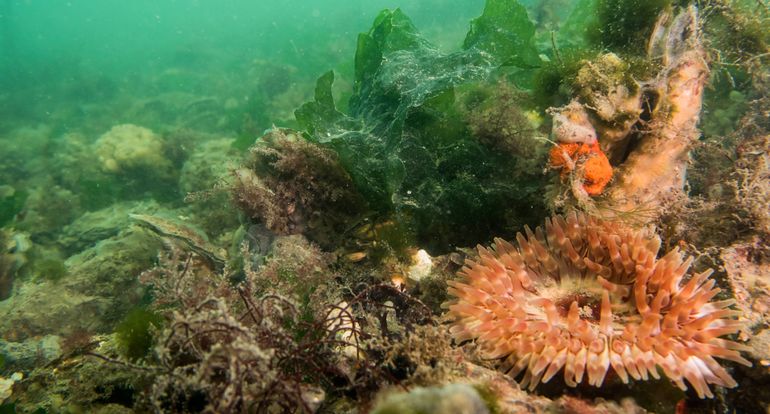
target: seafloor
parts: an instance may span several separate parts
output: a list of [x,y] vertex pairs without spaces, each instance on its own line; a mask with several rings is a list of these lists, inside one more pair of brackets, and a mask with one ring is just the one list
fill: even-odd
[[[762,413],[770,412],[770,8],[761,0],[652,1],[600,0],[548,3],[489,0],[462,43],[448,52],[432,44],[401,10],[384,10],[357,39],[355,55],[332,58],[338,38],[307,48],[308,65],[257,59],[216,66],[224,57],[205,47],[183,49],[161,68],[114,80],[77,65],[61,65],[32,82],[21,74],[4,80],[0,101],[0,413],[129,413],[133,412],[290,413]],[[308,72],[308,67],[338,67],[342,58],[348,70]]]

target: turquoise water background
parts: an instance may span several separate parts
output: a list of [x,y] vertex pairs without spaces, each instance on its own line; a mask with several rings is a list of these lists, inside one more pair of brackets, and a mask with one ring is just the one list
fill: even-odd
[[[263,2],[242,0],[214,1],[116,1],[27,1],[7,0],[0,3],[0,115],[5,121],[0,130],[9,131],[16,127],[44,122],[58,132],[83,131],[93,135],[103,132],[117,122],[131,122],[154,128],[167,127],[170,119],[161,120],[129,114],[129,101],[148,99],[170,91],[224,99],[231,97],[245,100],[254,90],[255,79],[264,74],[266,65],[291,75],[287,80],[298,92],[279,104],[286,114],[310,97],[315,79],[323,72],[333,69],[338,73],[338,90],[350,89],[357,34],[367,31],[378,12],[385,8],[401,7],[426,37],[443,50],[456,50],[461,44],[470,20],[480,14],[485,3],[481,0],[386,1],[307,1]],[[233,118],[247,114],[258,119],[258,129],[282,124],[287,117],[252,107],[230,112]],[[202,129],[236,134],[242,132],[240,120],[216,127],[209,125]]]
[[[0,412],[95,412],[108,405],[146,413],[164,351],[187,364],[184,346],[158,351],[177,311],[196,316],[212,296],[235,312],[253,309],[242,288],[248,284],[253,298],[286,297],[291,320],[249,325],[253,337],[288,338],[286,344],[258,344],[251,349],[317,349],[300,341],[326,337],[347,315],[330,318],[327,310],[359,305],[369,330],[371,366],[416,372],[448,355],[457,362],[464,352],[444,324],[452,281],[477,245],[488,245],[496,237],[514,241],[552,215],[576,210],[599,215],[613,211],[612,194],[587,194],[586,160],[603,153],[592,143],[590,155],[569,155],[553,133],[571,101],[581,107],[581,122],[602,139],[619,134],[624,142],[606,162],[605,185],[621,184],[632,154],[648,151],[647,136],[668,138],[669,80],[679,77],[679,68],[647,50],[666,13],[676,11],[699,22],[704,50],[694,41],[693,56],[707,56],[708,69],[697,73],[704,100],[696,99],[698,131],[694,131],[684,190],[653,224],[665,251],[678,248],[724,261],[724,250],[769,252],[768,173],[770,10],[766,0],[357,0],[0,0]],[[347,373],[316,379],[291,375],[326,393],[326,412],[335,412],[335,403],[368,406],[393,380]],[[631,389],[605,388],[597,395],[619,402],[629,394],[653,412],[672,412],[683,396]],[[427,339],[423,361],[384,361],[414,333]],[[608,216],[635,225],[636,215],[646,221],[646,206]],[[317,346],[331,365],[351,345]],[[396,329],[390,329],[390,312],[361,291],[383,288],[382,306],[395,309]],[[200,402],[197,388],[189,399],[192,409],[221,400],[215,391]],[[735,371],[741,393],[755,384],[753,373]],[[9,377],[14,388],[7,402],[1,384]],[[582,291],[552,303],[575,304]],[[692,9],[680,10],[683,3],[698,3],[698,20]],[[746,394],[731,393],[726,408]],[[143,374],[123,367],[146,364]],[[733,281],[718,273],[720,286]]]
[[16,46],[28,55],[41,57],[72,53],[97,61],[115,59],[120,56],[131,57],[136,54],[157,58],[156,53],[197,42],[202,47],[218,46],[228,49],[239,47],[246,51],[284,51],[290,42],[301,43],[342,35],[354,39],[357,32],[366,30],[372,19],[381,9],[401,7],[420,27],[439,25],[455,36],[463,36],[469,20],[480,13],[484,2],[478,0],[464,1],[456,0],[409,2],[375,0],[362,2],[338,1],[303,1],[262,2],[244,0],[208,1],[126,1],[109,0],[105,1],[4,1],[2,15],[5,25],[10,25]]

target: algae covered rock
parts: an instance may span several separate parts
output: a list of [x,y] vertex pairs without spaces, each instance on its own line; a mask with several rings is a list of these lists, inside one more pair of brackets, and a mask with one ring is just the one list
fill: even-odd
[[227,138],[214,138],[201,143],[194,148],[182,167],[180,174],[179,186],[182,194],[194,193],[213,189],[227,177],[231,168],[235,166],[240,157],[239,151],[233,147],[233,139]]
[[165,172],[172,167],[170,161],[163,156],[164,152],[162,139],[149,129],[130,124],[123,124],[115,126],[99,138],[95,143],[95,150],[102,169],[107,172],[114,173],[133,171],[143,168]]
[[292,235],[290,236],[279,236],[271,243],[270,253],[265,259],[265,263],[258,270],[258,276],[254,277],[255,287],[261,291],[275,291],[297,300],[307,299],[320,285],[327,282],[331,279],[329,270],[330,254],[322,252],[317,246],[309,242],[302,235]]
[[54,335],[46,335],[40,338],[31,338],[21,342],[11,342],[0,339],[0,353],[4,358],[4,364],[2,369],[29,372],[33,370],[35,366],[44,365],[56,359],[62,354],[61,337]]
[[237,227],[238,219],[236,211],[231,204],[225,187],[231,171],[237,164],[240,158],[239,150],[233,147],[233,140],[226,138],[217,138],[201,143],[192,151],[180,170],[179,188],[181,193],[189,202],[189,208],[204,231],[214,237]]
[[17,382],[23,380],[23,374],[16,372],[18,373],[13,373],[10,377],[6,378],[0,376],[0,404],[4,402],[7,399],[12,396],[13,392],[13,385]]
[[604,139],[613,142],[625,138],[633,124],[637,122],[642,111],[640,103],[642,89],[630,72],[630,64],[611,52],[598,57],[592,61],[586,60],[578,71],[574,86],[582,100],[597,119],[597,128]]
[[56,242],[67,252],[74,254],[94,245],[100,241],[117,235],[131,223],[129,213],[137,213],[152,214],[158,211],[159,205],[153,201],[127,201],[112,204],[100,210],[86,212],[63,228]]
[[11,295],[16,277],[19,269],[25,265],[27,261],[26,253],[32,244],[24,234],[16,234],[0,229],[0,301],[7,299]]
[[137,275],[152,265],[162,244],[156,237],[146,230],[130,227],[121,233],[111,238],[100,241],[94,246],[82,252],[67,259],[66,263],[73,277],[63,281],[65,286],[81,293],[92,294],[102,297],[115,299],[117,303],[125,303],[130,300],[138,285]]
[[146,128],[130,124],[123,124],[114,127],[94,140],[90,137],[79,133],[65,133],[52,142],[51,149],[52,156],[50,168],[56,172],[53,178],[55,183],[77,194],[86,210],[95,210],[120,201],[150,197],[162,201],[178,200],[177,181],[181,164],[186,156],[185,147]]
[[103,241],[66,260],[67,276],[59,280],[35,280],[22,284],[9,299],[0,302],[0,331],[7,340],[18,341],[32,336],[47,334],[66,335],[83,328],[96,331],[108,329],[122,314],[142,297],[144,291],[137,281],[137,275],[152,265],[161,244],[156,237],[141,229],[130,228],[119,234]]
[[451,384],[442,387],[422,388],[417,388],[407,393],[393,394],[387,397],[373,409],[372,414],[487,414],[491,412],[482,397],[474,387],[466,384]]
[[33,180],[37,177],[41,177],[46,165],[45,158],[39,155],[46,153],[46,148],[50,143],[50,138],[52,131],[52,126],[43,123],[35,125],[25,126],[0,135],[0,178],[0,183],[28,182]]
[[45,185],[30,190],[23,207],[21,217],[16,222],[16,228],[27,232],[35,242],[50,242],[62,228],[80,215],[82,211],[79,195],[67,189],[50,182]]
[[111,305],[109,300],[67,289],[63,289],[58,285],[52,282],[44,283],[27,283],[15,289],[15,294],[9,298],[0,302],[0,331],[3,339],[14,342],[22,341],[33,336],[48,334],[66,335],[83,326],[99,327],[98,322],[102,314],[110,309]]
[[[740,337],[745,340],[755,339],[754,333],[762,330],[770,324],[770,247],[759,237],[755,237],[751,240],[738,242],[721,250],[720,257],[723,263],[727,281],[737,302],[737,306],[741,311],[741,318],[744,324]],[[757,359],[770,359],[770,347],[764,351],[763,357]]]
[[[141,371],[127,369],[119,364],[107,364],[101,359],[78,352],[70,352],[62,358],[57,359],[26,374],[23,383],[18,387],[19,393],[13,396],[17,412],[48,412],[52,413],[71,412],[82,412],[112,414],[122,413],[149,412],[145,409],[134,406],[139,399],[138,392],[144,385],[145,377]],[[114,335],[94,335],[87,338],[89,350],[103,357],[114,359],[118,357],[118,347]]]
[[21,211],[27,197],[27,192],[22,190],[18,190],[12,186],[4,184],[0,186],[0,226],[3,226],[15,218],[17,214]]
[[91,162],[97,163],[98,170],[108,179],[102,183],[96,182],[97,187],[96,191],[110,191],[110,186],[117,186],[117,195],[122,199],[140,198],[149,195],[158,200],[171,200],[177,198],[176,186],[178,179],[178,169],[186,154],[179,150],[179,146],[174,146],[161,136],[146,128],[130,124],[121,124],[114,127],[99,137],[91,146],[92,157]]

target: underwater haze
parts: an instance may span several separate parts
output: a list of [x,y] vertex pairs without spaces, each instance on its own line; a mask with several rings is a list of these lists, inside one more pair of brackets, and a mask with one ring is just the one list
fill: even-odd
[[770,328],[770,3],[764,0],[137,0],[0,0],[0,413],[456,413],[583,412],[619,413],[757,413],[770,411]]
[[449,40],[459,42],[469,19],[483,7],[483,2],[437,1],[403,5],[385,1],[349,2],[319,2],[301,1],[283,2],[278,6],[246,1],[209,2],[205,1],[145,1],[127,2],[113,1],[91,2],[86,1],[48,2],[8,0],[2,4],[4,58],[17,57],[23,59],[13,63],[24,64],[24,59],[34,59],[26,65],[64,57],[82,61],[97,69],[125,67],[135,70],[151,62],[167,64],[175,52],[182,50],[196,50],[215,49],[229,52],[235,56],[262,55],[294,61],[301,60],[304,49],[329,49],[314,41],[341,38],[345,49],[332,50],[338,53],[349,53],[357,33],[367,28],[373,15],[383,8],[403,7],[423,27],[456,27],[461,30],[447,30]]
[[[241,85],[242,94],[237,99],[246,99],[249,91],[247,84],[255,80],[247,65],[256,61],[273,66],[292,65],[291,81],[312,78],[331,68],[350,74],[353,68],[348,57],[354,53],[357,33],[366,30],[373,16],[384,7],[404,7],[443,47],[454,48],[460,43],[469,19],[483,7],[482,1],[463,2],[456,1],[416,2],[410,5],[374,1],[346,3],[283,2],[279,6],[258,2],[153,1],[141,2],[66,2],[4,1],[0,13],[2,28],[1,84],[7,93],[24,88],[14,99],[2,102],[4,119],[12,119],[22,111],[31,117],[44,117],[53,106],[85,107],[121,89],[134,89],[139,95],[146,85],[141,79],[156,78],[176,69],[183,69],[197,74],[218,72],[219,78],[228,77],[233,94]],[[216,82],[180,76],[164,83],[162,87],[172,90],[221,96],[227,94]],[[92,118],[90,127],[107,127]],[[305,97],[296,96],[294,105],[298,106]],[[78,128],[70,121],[61,128]],[[122,119],[127,122],[140,122],[124,115]],[[47,89],[30,94],[29,88]]]

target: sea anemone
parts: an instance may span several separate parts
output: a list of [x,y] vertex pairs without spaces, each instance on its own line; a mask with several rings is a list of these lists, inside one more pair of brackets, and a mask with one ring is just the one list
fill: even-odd
[[446,304],[453,322],[451,333],[458,342],[475,339],[483,357],[502,360],[502,368],[516,378],[523,372],[522,384],[532,390],[541,382],[547,382],[563,369],[565,384],[575,387],[587,377],[588,385],[602,386],[610,366],[623,382],[660,378],[657,366],[682,390],[687,390],[686,379],[701,398],[713,396],[708,384],[734,388],[736,382],[714,357],[751,365],[739,352],[745,348],[740,344],[720,337],[738,332],[741,325],[735,318],[739,312],[729,308],[735,300],[712,301],[720,291],[709,277],[712,272],[687,273],[694,259],[675,249],[657,259],[661,239],[645,231],[628,228],[620,223],[604,221],[579,213],[571,213],[565,218],[558,216],[546,221],[545,227],[517,235],[518,247],[498,238],[491,249],[478,246],[479,258],[468,262],[459,273],[465,280],[450,282],[449,294],[455,298]]

